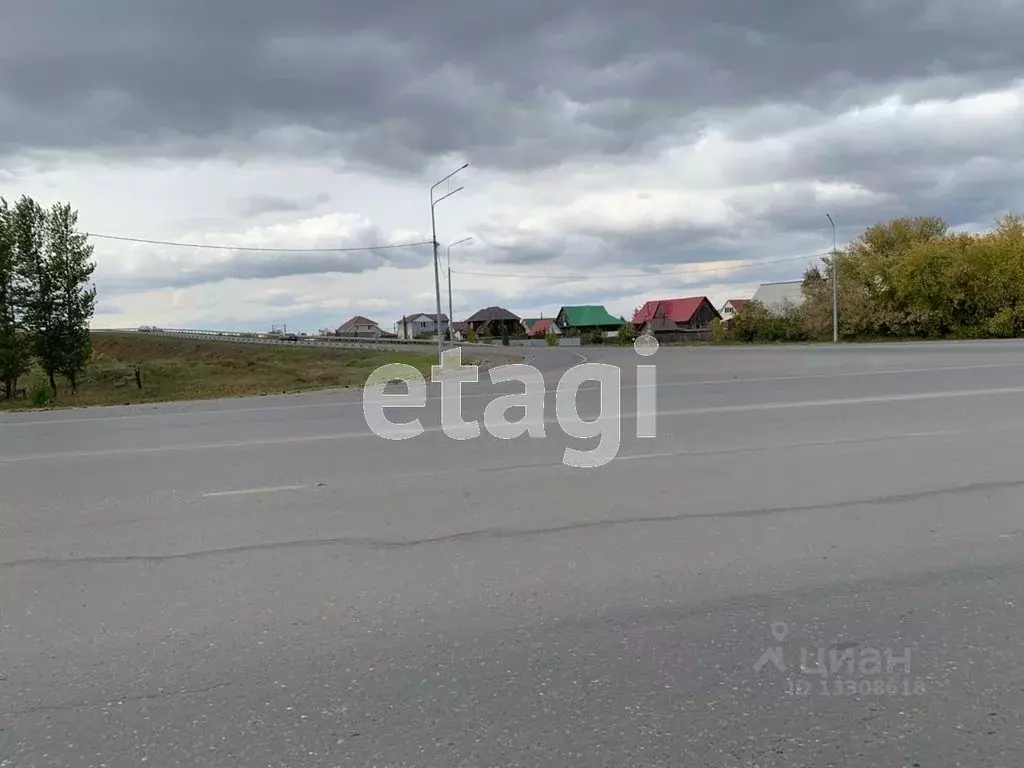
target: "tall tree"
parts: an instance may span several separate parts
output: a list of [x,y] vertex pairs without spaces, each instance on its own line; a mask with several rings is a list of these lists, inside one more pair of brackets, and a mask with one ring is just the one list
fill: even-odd
[[78,214],[70,205],[58,203],[51,208],[46,218],[47,265],[52,279],[53,311],[53,323],[56,328],[57,348],[54,369],[67,378],[73,393],[77,391],[78,376],[84,368],[91,354],[89,323],[94,313],[97,292],[91,281],[96,266],[92,260],[93,246],[89,244],[87,236],[77,230]]
[[0,382],[3,386],[4,397],[9,399],[15,395],[19,378],[28,371],[31,360],[28,338],[21,325],[24,313],[23,269],[15,243],[13,225],[13,212],[5,199],[0,198]]
[[15,205],[12,212],[13,238],[18,260],[23,271],[24,309],[24,326],[30,337],[32,350],[49,379],[52,390],[56,393],[55,376],[59,369],[60,353],[60,333],[55,321],[56,298],[54,292],[53,276],[49,267],[46,240],[46,211],[32,198],[23,195]]

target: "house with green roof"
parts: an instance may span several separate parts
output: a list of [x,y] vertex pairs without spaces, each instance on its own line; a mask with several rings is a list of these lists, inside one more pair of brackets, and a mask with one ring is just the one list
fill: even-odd
[[588,331],[611,332],[617,332],[625,322],[623,318],[617,318],[609,313],[604,306],[596,305],[585,305],[583,306],[563,306],[556,315],[555,324],[565,332],[569,333],[573,332],[580,333]]

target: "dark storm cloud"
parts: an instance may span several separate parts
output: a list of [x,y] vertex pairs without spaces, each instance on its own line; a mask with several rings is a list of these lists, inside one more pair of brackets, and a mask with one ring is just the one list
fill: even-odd
[[[583,278],[607,273],[639,276],[654,275],[673,269],[691,269],[706,273],[715,269],[713,262],[783,258],[820,251],[825,233],[824,214],[815,208],[812,215],[822,217],[820,222],[810,214],[787,206],[769,212],[769,216],[730,228],[685,226],[639,227],[634,232],[570,236],[532,237],[519,243],[505,243],[499,246],[480,245],[453,265],[453,274],[503,275],[524,277],[579,276]],[[804,249],[793,252],[793,232],[775,231],[775,216],[781,217],[791,215],[794,224],[819,231],[806,241]],[[847,207],[836,206],[836,216]]]
[[774,102],[808,102],[826,110],[855,94],[880,93],[907,79],[946,76],[944,88],[993,86],[1019,75],[1024,57],[1018,34],[1024,23],[1023,4],[993,0],[858,0],[763,2],[759,0],[637,0],[519,1],[501,4],[462,0],[410,3],[405,0],[290,1],[268,0],[104,0],[101,11],[79,0],[38,0],[8,4],[0,31],[0,117],[4,125],[0,153],[17,154],[36,147],[130,153],[236,154],[246,147],[308,152],[339,151],[347,161],[413,171],[443,153],[465,154],[478,166],[521,168],[546,165],[589,153],[631,156],[669,132],[698,132],[715,111]]

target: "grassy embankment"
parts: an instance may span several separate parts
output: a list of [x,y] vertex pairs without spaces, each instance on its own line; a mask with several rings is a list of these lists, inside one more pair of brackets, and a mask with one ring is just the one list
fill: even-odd
[[[92,335],[93,355],[79,383],[77,395],[73,395],[64,380],[58,376],[58,393],[51,405],[57,407],[96,405],[116,405],[282,393],[330,388],[362,386],[372,371],[387,363],[396,362],[410,364],[428,377],[436,358],[433,354],[400,350],[378,350],[294,347],[191,340],[154,336],[103,333]],[[0,396],[0,409],[34,407],[32,392],[44,384],[45,378],[39,370],[19,381],[19,387],[27,389],[27,396],[7,401]],[[138,388],[135,377],[136,365],[140,372],[142,388]]]

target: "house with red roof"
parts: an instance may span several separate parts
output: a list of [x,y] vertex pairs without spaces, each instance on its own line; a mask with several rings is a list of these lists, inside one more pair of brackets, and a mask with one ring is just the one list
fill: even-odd
[[750,300],[748,299],[728,299],[722,306],[719,312],[727,327],[731,327],[734,319],[740,311]]
[[737,313],[748,303],[749,299],[728,299],[723,305],[719,312],[723,320],[728,321],[734,318]]
[[720,314],[706,296],[647,301],[635,314],[632,321],[633,325],[656,336],[708,330],[713,319],[722,319]]
[[[546,337],[549,333],[555,335],[561,335],[561,330],[555,323],[553,318],[541,318],[539,319],[531,319],[527,327],[527,336],[533,338],[539,338]],[[524,319],[524,326],[528,321]]]

